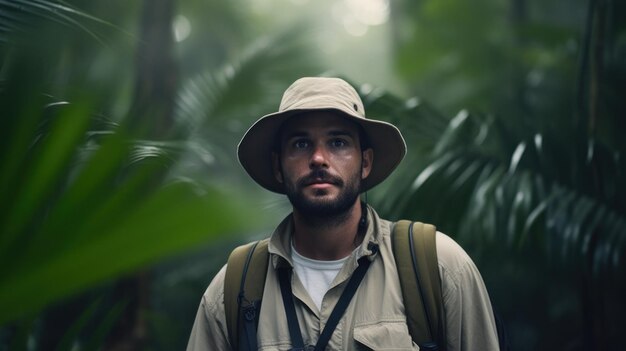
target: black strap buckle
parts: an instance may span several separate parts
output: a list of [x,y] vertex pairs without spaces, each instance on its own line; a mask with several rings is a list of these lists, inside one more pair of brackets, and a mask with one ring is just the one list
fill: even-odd
[[307,345],[307,346],[295,348],[290,349],[289,351],[313,351],[315,350],[315,346],[311,345]]

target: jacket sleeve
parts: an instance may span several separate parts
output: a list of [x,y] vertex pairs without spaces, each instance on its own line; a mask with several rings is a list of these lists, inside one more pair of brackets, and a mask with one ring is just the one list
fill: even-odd
[[202,297],[196,316],[187,347],[187,351],[231,350],[228,338],[225,318],[224,305],[224,289],[225,265],[217,274]]
[[446,321],[447,351],[467,351],[476,350],[495,351],[499,350],[497,331],[492,308],[488,294],[480,273],[474,263],[464,250],[454,241],[446,235],[438,232],[436,237],[439,266],[442,283],[443,305]]

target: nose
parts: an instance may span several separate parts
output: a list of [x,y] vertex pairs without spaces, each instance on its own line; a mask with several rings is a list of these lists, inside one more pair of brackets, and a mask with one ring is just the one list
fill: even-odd
[[315,146],[312,152],[310,159],[310,165],[309,165],[311,169],[322,168],[326,168],[328,167],[326,150],[321,146],[317,145],[319,146]]

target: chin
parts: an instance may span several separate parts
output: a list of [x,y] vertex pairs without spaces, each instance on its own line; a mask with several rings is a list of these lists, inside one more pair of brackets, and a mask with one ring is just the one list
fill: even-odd
[[286,194],[294,208],[296,210],[302,214],[317,217],[324,217],[342,215],[349,211],[357,201],[358,197],[357,187],[350,188],[343,190],[337,187],[317,188],[305,188],[298,189],[298,191],[287,191]]
[[317,190],[308,195],[303,196],[310,202],[322,205],[324,204],[331,205],[338,201],[339,195],[328,191],[329,190]]

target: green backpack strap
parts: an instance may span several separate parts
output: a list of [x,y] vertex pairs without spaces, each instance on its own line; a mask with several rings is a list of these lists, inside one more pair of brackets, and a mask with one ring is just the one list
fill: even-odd
[[257,350],[256,332],[269,259],[268,246],[269,238],[238,247],[230,254],[226,270],[224,285],[224,301],[227,329],[232,350]]
[[446,346],[442,292],[436,249],[436,229],[433,225],[402,220],[396,223],[392,232],[392,246],[400,280],[409,331],[415,343],[419,345],[421,349],[445,351]]

